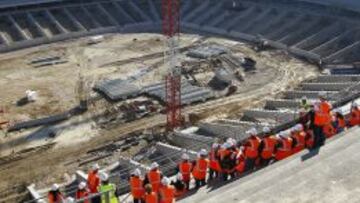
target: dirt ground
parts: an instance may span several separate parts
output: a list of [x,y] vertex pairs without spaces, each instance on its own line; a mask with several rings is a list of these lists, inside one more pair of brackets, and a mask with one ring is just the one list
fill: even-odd
[[[160,35],[152,34],[105,35],[105,42],[90,46],[86,45],[86,38],[27,49],[0,56],[0,85],[5,88],[0,88],[0,104],[6,111],[0,119],[6,119],[13,122],[46,116],[65,111],[77,105],[76,89],[79,72],[86,78],[88,86],[92,86],[96,81],[107,78],[126,78],[135,74],[141,69],[159,62],[162,57],[148,60],[139,60],[121,65],[106,65],[116,61],[139,57],[152,53],[163,52],[163,44]],[[73,161],[91,149],[111,141],[136,130],[145,130],[165,123],[165,116],[157,115],[125,124],[121,124],[105,129],[99,128],[90,118],[103,109],[103,101],[99,101],[96,109],[92,109],[87,113],[55,126],[62,131],[55,139],[28,138],[31,133],[38,132],[39,128],[0,135],[0,157],[5,156],[31,146],[37,146],[45,143],[56,142],[56,147],[29,155],[25,158],[0,166],[0,176],[3,177],[0,183],[0,203],[1,201],[1,191],[15,185],[28,185],[35,182],[39,187],[45,187],[51,183],[64,181],[64,174],[72,174],[78,169],[76,164],[65,164]],[[243,109],[260,105],[267,98],[272,98],[282,91],[295,85],[305,79],[316,75],[316,69],[308,64],[293,58],[280,51],[273,51],[255,52],[246,44],[218,38],[208,38],[205,42],[215,42],[229,47],[236,56],[242,54],[253,58],[257,61],[258,73],[247,75],[245,82],[239,88],[239,94],[184,108],[184,114],[195,113],[202,119],[210,121],[215,119],[229,117],[239,117]],[[27,63],[33,58],[51,55],[61,55],[69,63],[39,68],[35,68]],[[161,80],[166,71],[163,64],[139,79],[138,85],[143,85]],[[39,98],[36,102],[20,107],[15,106],[16,101],[24,96],[27,89],[36,90],[39,94]],[[188,46],[201,37],[195,35],[182,35],[181,40],[181,46]],[[80,62],[82,63],[81,68],[76,65]],[[125,156],[131,156],[135,151]]]

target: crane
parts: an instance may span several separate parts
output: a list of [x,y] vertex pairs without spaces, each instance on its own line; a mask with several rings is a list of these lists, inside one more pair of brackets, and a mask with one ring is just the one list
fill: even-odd
[[181,115],[181,69],[178,65],[178,49],[179,43],[180,21],[180,0],[162,0],[162,26],[163,34],[166,38],[165,41],[166,45],[164,55],[165,66],[169,68],[165,79],[166,102],[167,122],[167,129],[172,130],[181,125],[182,116]]

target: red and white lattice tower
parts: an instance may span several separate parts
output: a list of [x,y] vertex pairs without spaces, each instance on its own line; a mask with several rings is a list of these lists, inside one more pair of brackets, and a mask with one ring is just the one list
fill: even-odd
[[165,64],[168,68],[168,72],[165,79],[166,97],[167,125],[168,130],[172,130],[175,128],[180,126],[182,118],[181,115],[181,70],[178,64],[178,53],[179,39],[180,17],[180,0],[162,0],[162,14],[163,22],[162,26],[163,32],[166,38],[166,48],[164,57],[165,61]]

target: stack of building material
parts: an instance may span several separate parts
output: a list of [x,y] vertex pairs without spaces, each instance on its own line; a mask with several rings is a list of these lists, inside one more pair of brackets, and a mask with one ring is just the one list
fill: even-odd
[[106,97],[113,101],[122,100],[140,95],[141,91],[139,87],[132,83],[131,82],[120,79],[114,79],[116,80],[112,80],[104,81],[96,85],[95,84],[94,90],[104,94]]

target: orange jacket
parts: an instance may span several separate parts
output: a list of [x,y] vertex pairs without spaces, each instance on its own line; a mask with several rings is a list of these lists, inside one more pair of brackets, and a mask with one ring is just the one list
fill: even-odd
[[209,163],[209,159],[199,158],[196,162],[194,167],[193,168],[192,174],[195,179],[200,180],[201,180],[206,178],[207,170]]
[[360,109],[358,108],[352,108],[349,121],[349,125],[352,127],[353,126],[360,125]]
[[154,192],[150,192],[152,193],[146,193],[144,197],[145,203],[158,203],[158,195]]
[[238,173],[243,173],[245,170],[245,158],[243,153],[242,152],[239,156],[239,153],[236,159],[236,166],[235,168]]
[[61,192],[59,192],[56,194],[56,198],[55,195],[50,191],[48,194],[48,203],[63,203],[64,199],[63,194],[62,196]]
[[171,185],[167,186],[161,187],[159,191],[160,191],[160,203],[174,203],[175,201],[175,188],[172,186]]
[[273,155],[276,143],[277,143],[277,139],[273,136],[270,136],[266,137],[262,140],[264,144],[264,147],[260,154],[263,159],[269,159],[273,157]]
[[306,136],[306,134],[303,130],[302,132],[298,132],[293,134],[292,137],[295,141],[296,139],[296,144],[292,150],[292,153],[296,153],[299,152],[304,149],[306,144],[305,142]]
[[338,127],[340,128],[344,128],[342,129],[346,128],[346,122],[344,118],[337,118],[338,122]]
[[323,132],[326,138],[329,138],[335,135],[336,134],[336,130],[331,123],[326,125],[323,127]]
[[156,193],[158,192],[161,184],[161,172],[158,170],[152,170],[147,173],[147,177],[149,181],[149,182],[152,186],[152,190]]
[[186,182],[190,181],[191,177],[192,164],[188,161],[182,161],[179,165],[179,171],[182,175],[184,183],[185,182]]
[[217,159],[217,155],[219,152],[219,150],[213,149],[210,152],[210,159],[209,168],[215,171],[220,172],[221,170],[220,163],[219,165],[219,160]]
[[133,177],[130,177],[130,187],[132,196],[136,199],[140,199],[144,197],[143,196],[145,191],[143,187],[143,179],[142,181],[139,177],[135,176],[131,176]]
[[281,147],[277,149],[277,151],[275,155],[275,159],[277,160],[281,160],[286,158],[292,154],[292,146],[293,140],[291,138],[287,137],[288,138],[281,138],[282,147],[281,145]]
[[[76,193],[76,199],[78,200],[83,198],[88,197],[89,194],[87,190],[77,190]],[[84,203],[89,203],[89,201],[87,198],[86,200],[82,201]]]
[[91,171],[88,173],[87,184],[90,191],[90,193],[97,193],[98,191],[98,187],[100,183],[100,180],[97,172]]
[[259,137],[255,136],[253,136],[247,140],[247,146],[245,148],[245,154],[246,158],[254,159],[258,157],[259,153],[258,152],[259,146],[261,141]]
[[319,107],[315,113],[314,124],[318,126],[324,126],[331,122],[331,108],[332,108],[330,103],[326,101],[324,101],[320,103]]

